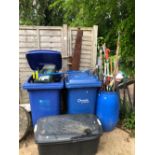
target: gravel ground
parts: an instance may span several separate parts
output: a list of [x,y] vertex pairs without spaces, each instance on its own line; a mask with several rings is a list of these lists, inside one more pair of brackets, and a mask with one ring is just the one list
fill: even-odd
[[[100,142],[98,149],[98,151],[96,155],[134,155],[135,145],[135,139],[131,137],[130,136],[127,132],[126,132],[121,129],[117,128],[113,130],[114,131],[104,133],[101,137]],[[21,143],[20,141],[19,150],[19,155],[38,155],[37,145],[35,144],[33,134],[29,134]]]

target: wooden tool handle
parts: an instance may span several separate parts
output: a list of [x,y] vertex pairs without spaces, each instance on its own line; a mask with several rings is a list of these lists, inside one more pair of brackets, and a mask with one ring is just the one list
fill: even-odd
[[110,70],[111,76],[113,73],[113,65],[112,58],[110,58]]

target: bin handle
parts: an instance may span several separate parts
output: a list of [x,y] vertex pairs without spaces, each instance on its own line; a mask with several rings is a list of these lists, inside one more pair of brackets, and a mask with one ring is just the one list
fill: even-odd
[[34,133],[36,133],[37,129],[37,123],[34,128]]
[[100,120],[97,118],[97,121],[100,126],[102,125]]

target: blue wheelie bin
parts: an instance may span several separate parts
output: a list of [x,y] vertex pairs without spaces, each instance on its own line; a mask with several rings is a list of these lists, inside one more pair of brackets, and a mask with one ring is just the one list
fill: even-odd
[[[27,81],[23,84],[23,88],[27,90],[29,94],[29,99],[31,108],[33,127],[37,122],[37,120],[43,117],[60,114],[60,92],[64,85],[63,80],[61,77],[60,80],[55,82],[41,83],[42,82],[38,83],[33,81],[33,76],[30,76]],[[44,66],[45,65],[50,64],[55,65],[56,71],[60,70],[62,66],[62,62],[61,53],[56,51],[46,50],[32,50],[27,53],[26,56],[28,63],[31,69],[35,71],[36,70],[41,70]]]
[[101,85],[101,81],[98,80],[97,76],[93,75],[90,71],[70,71],[66,77],[65,80],[65,86],[67,89],[67,113],[70,114],[85,114],[83,113],[91,114],[95,114],[96,102],[98,89]]

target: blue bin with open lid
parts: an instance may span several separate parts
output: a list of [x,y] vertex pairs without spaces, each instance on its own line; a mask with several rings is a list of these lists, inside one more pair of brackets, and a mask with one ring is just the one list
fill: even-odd
[[[60,92],[64,85],[63,83],[63,79],[59,79],[61,80],[56,82],[42,83],[34,83],[33,78],[34,77],[30,76],[27,81],[23,84],[23,88],[27,90],[29,94],[29,99],[31,107],[33,125],[35,125],[38,119],[43,117],[60,114]],[[33,50],[26,53],[26,57],[29,65],[32,70],[40,70],[45,66],[43,65],[48,65],[50,64],[55,65],[56,72],[60,70],[62,66],[62,62],[61,53],[56,51],[48,50]]]
[[26,53],[26,58],[31,69],[34,70],[38,70],[42,69],[43,66],[47,64],[54,64],[56,66],[56,70],[60,70],[62,67],[62,60],[61,53],[57,51],[47,50],[32,50]]
[[83,114],[81,113],[95,114],[96,102],[98,89],[101,85],[101,81],[99,81],[99,79],[89,71],[72,71],[68,73],[68,75],[65,80],[65,86],[67,89],[67,112],[70,114]]

